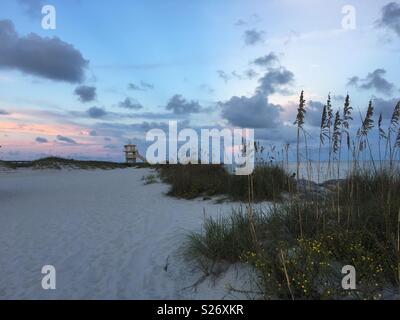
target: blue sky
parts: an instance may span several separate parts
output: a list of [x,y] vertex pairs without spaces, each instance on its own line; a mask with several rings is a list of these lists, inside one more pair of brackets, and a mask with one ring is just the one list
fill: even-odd
[[[318,112],[328,93],[332,93],[334,107],[342,107],[344,95],[349,91],[354,109],[364,111],[370,99],[376,101],[376,109],[388,115],[399,97],[400,2],[373,0],[346,1],[288,0],[204,0],[136,1],[52,0],[45,3],[40,0],[2,0],[0,6],[0,37],[7,30],[13,30],[15,34],[0,43],[0,146],[0,158],[23,159],[52,155],[118,160],[122,158],[121,146],[131,139],[141,146],[147,129],[164,125],[167,120],[174,119],[194,128],[214,126],[240,127],[244,125],[256,128],[259,139],[266,143],[282,144],[293,140],[293,123],[300,91],[304,89],[306,98],[317,110],[308,114],[307,130],[313,135]],[[56,7],[57,30],[43,30],[41,8],[44,3]],[[356,29],[342,29],[342,8],[346,5],[354,6],[356,16]],[[254,61],[267,55],[274,58],[263,64]],[[39,51],[34,43],[45,48]],[[36,40],[30,42],[33,33]]]

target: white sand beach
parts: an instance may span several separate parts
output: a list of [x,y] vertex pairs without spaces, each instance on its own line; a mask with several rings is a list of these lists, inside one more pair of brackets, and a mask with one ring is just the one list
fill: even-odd
[[[0,172],[0,299],[208,299],[241,298],[236,294],[228,294],[227,285],[242,288],[248,285],[249,272],[241,266],[232,267],[218,279],[207,279],[196,286],[187,289],[202,276],[185,263],[179,253],[179,248],[187,232],[200,229],[204,219],[204,212],[208,215],[228,214],[235,203],[215,204],[211,201],[195,200],[180,200],[166,196],[167,185],[159,183],[148,185],[143,184],[142,177],[152,172],[147,169],[86,170],[23,170]],[[44,265],[53,265],[56,269],[56,290],[43,290],[41,285],[42,277],[41,270]]]

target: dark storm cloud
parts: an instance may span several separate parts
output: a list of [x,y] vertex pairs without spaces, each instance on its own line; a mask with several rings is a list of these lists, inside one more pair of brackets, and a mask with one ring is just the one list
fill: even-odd
[[97,96],[96,91],[96,87],[94,87],[82,85],[82,86],[77,87],[74,92],[79,98],[80,101],[84,103],[90,102],[96,99]]
[[244,71],[244,75],[246,78],[251,80],[252,79],[256,78],[258,75],[258,73],[252,69],[248,69]]
[[253,61],[254,64],[261,67],[267,68],[272,66],[279,62],[279,58],[278,57],[275,53],[272,52],[264,56],[258,58]]
[[259,31],[255,29],[249,29],[251,30],[246,30],[244,34],[244,40],[246,45],[249,46],[255,45],[264,41],[264,37],[265,33],[264,31]]
[[74,139],[64,136],[58,135],[57,138],[58,141],[63,142],[70,144],[74,144],[74,145],[78,144]]
[[79,83],[83,81],[84,77],[84,71],[89,62],[83,58],[82,54],[70,44],[66,43],[56,37],[51,38],[43,37],[33,33],[20,37],[16,31],[13,22],[9,20],[0,20],[0,68],[14,69],[29,74],[53,80],[74,83]]
[[278,69],[270,69],[263,77],[259,79],[259,86],[256,90],[266,95],[274,94],[276,92],[285,92],[286,88],[293,83],[294,79],[294,74],[290,71],[283,67]]
[[309,125],[315,127],[319,127],[321,123],[323,108],[324,108],[324,104],[318,101],[312,101],[310,100],[307,104],[306,108],[305,123]]
[[394,84],[385,79],[386,69],[377,69],[369,74],[363,80],[356,76],[349,78],[347,85],[356,87],[360,89],[367,90],[372,89],[383,94],[390,95],[395,87]]
[[142,90],[141,87],[135,84],[131,83],[128,84],[128,89],[138,91]]
[[356,76],[352,76],[354,77],[350,77],[348,80],[347,85],[350,86],[358,86],[358,85],[360,78]]
[[92,118],[102,118],[108,115],[107,111],[105,109],[97,107],[93,107],[87,110],[87,112],[88,116]]
[[221,110],[221,116],[228,121],[231,125],[235,126],[251,128],[275,128],[282,123],[280,119],[280,114],[282,110],[282,106],[269,103],[269,95],[279,92],[282,93],[287,91],[294,81],[294,74],[290,71],[283,67],[280,68],[270,69],[258,80],[259,84],[253,96],[249,97],[241,96],[243,97],[234,96],[228,101],[219,103]]
[[48,140],[46,138],[38,137],[34,140],[38,143],[43,144],[48,143]]
[[277,143],[275,142],[287,143],[292,144],[290,143],[295,143],[297,140],[296,136],[296,132],[297,128],[294,126],[292,126],[281,124],[277,128],[257,129],[255,131],[255,138],[257,141],[259,140],[272,142]]
[[280,112],[282,108],[278,105],[270,104],[267,97],[260,93],[258,93],[251,97],[241,96],[243,97],[234,96],[228,101],[219,103],[222,109],[222,117],[226,119],[231,125],[246,128],[273,128],[278,125]]
[[131,83],[128,84],[128,89],[136,91],[143,91],[152,90],[154,89],[154,85],[146,82],[141,80],[139,84]]
[[125,100],[119,103],[119,107],[134,110],[138,110],[143,108],[143,106],[139,103],[135,101],[130,98],[126,98]]
[[377,20],[376,25],[379,27],[383,28],[388,29],[394,32],[400,37],[400,4],[395,2],[390,2],[382,8],[381,13],[381,17]]
[[196,101],[188,101],[185,99],[180,95],[176,94],[169,101],[165,108],[167,110],[173,111],[173,113],[179,115],[195,113],[199,113],[203,110],[202,109],[201,105]]
[[396,98],[387,100],[379,98],[373,98],[373,103],[375,110],[375,114],[379,116],[382,112],[383,119],[390,119],[393,113],[394,109],[396,105],[400,100],[400,98]]

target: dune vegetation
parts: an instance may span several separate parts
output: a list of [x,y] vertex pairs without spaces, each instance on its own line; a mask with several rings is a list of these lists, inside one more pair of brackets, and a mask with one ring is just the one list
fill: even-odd
[[[291,195],[279,203],[274,203],[265,209],[254,206],[253,194],[261,194],[256,189],[257,169],[250,179],[235,189],[243,193],[239,199],[245,200],[241,209],[235,209],[230,216],[205,220],[201,231],[189,233],[182,249],[188,262],[206,275],[218,274],[218,263],[245,263],[254,268],[257,291],[248,293],[267,299],[374,299],[393,298],[399,295],[400,281],[400,175],[398,163],[400,151],[400,101],[394,108],[389,127],[384,128],[381,113],[376,117],[373,104],[369,103],[367,111],[359,128],[350,130],[353,118],[349,95],[345,100],[343,108],[334,113],[329,97],[321,115],[319,159],[322,147],[328,150],[328,172],[318,172],[318,178],[340,170],[342,153],[344,149],[352,165],[345,178],[333,180],[332,187],[321,196],[308,187],[308,197],[301,197],[299,174],[302,149],[308,158],[307,134],[303,126],[306,113],[305,101],[302,92],[295,124],[297,128],[297,187],[290,187]],[[356,288],[345,290],[342,285],[343,266],[354,266],[356,273]],[[369,138],[374,129],[379,131],[379,159],[374,159]],[[269,180],[258,187],[276,184],[278,180]],[[373,165],[367,169],[362,164],[366,159]],[[289,190],[288,184],[278,191]],[[283,181],[288,181],[286,176],[282,173]],[[273,191],[274,199],[279,197]]]

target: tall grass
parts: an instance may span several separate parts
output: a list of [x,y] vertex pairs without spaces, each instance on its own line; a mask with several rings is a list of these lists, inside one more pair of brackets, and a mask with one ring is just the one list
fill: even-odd
[[[178,165],[166,165],[160,166],[160,176],[162,180],[170,185],[169,195],[183,198],[190,199],[202,196],[209,196],[224,195],[228,197],[232,200],[241,201],[247,201],[249,196],[248,193],[248,176],[238,176],[231,174],[225,169],[223,165],[207,165],[203,164],[195,165]],[[264,163],[256,166],[251,176],[253,181],[253,192],[252,196],[253,200],[257,202],[267,200],[281,200],[281,193],[285,191],[289,192],[293,188],[293,182],[283,168],[275,164]]]
[[[374,106],[370,101],[365,115],[361,117],[361,126],[351,134],[352,109],[348,94],[342,111],[333,112],[329,96],[321,118],[318,171],[320,168],[320,154],[322,146],[328,141],[328,177],[333,167],[337,169],[337,176],[340,172],[341,152],[343,147],[342,138],[346,138],[345,147],[354,164],[344,179],[336,181],[335,188],[324,197],[293,197],[266,210],[254,209],[251,217],[248,212],[234,211],[230,218],[208,219],[200,232],[191,233],[185,245],[187,255],[193,263],[200,262],[214,266],[222,261],[232,263],[242,262],[251,265],[258,276],[258,283],[264,298],[299,299],[331,299],[349,297],[359,299],[380,299],[400,288],[400,173],[395,161],[399,155],[400,145],[400,104],[396,105],[387,131],[383,129],[383,120],[380,114],[377,123],[374,119]],[[390,165],[377,167],[373,155],[369,136],[376,124],[379,131],[379,143],[386,141],[385,155],[389,155]],[[345,265],[352,265],[356,268],[357,290],[344,290],[341,286],[341,268]],[[300,132],[304,130],[304,93],[302,92],[296,121],[298,142],[296,148],[296,159],[300,162]],[[251,194],[256,191],[255,185],[243,181],[244,194]],[[373,163],[373,170],[362,168],[361,155]],[[247,203],[247,207],[252,207],[250,196]]]

